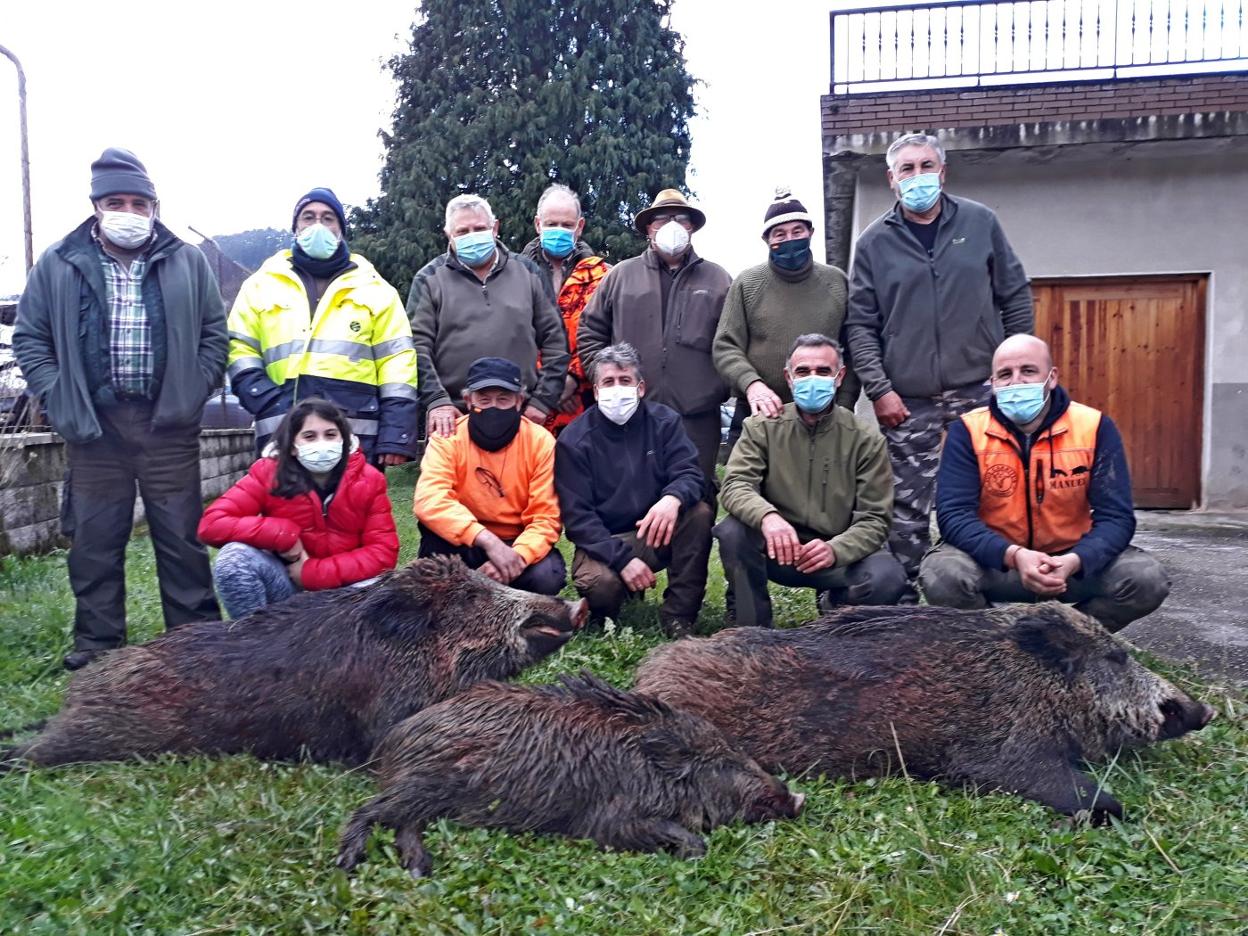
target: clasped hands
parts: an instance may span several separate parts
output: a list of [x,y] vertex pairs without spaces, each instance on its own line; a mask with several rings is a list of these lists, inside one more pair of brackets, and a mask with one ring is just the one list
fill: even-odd
[[1066,592],[1068,579],[1081,569],[1081,559],[1075,552],[1057,556],[1015,545],[1006,550],[1005,565],[1018,571],[1023,586],[1030,592],[1045,597],[1056,597]]

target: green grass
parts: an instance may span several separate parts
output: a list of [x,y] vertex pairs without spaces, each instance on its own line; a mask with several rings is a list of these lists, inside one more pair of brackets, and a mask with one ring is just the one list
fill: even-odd
[[[1241,693],[1196,684],[1182,672],[1165,671],[1221,710],[1220,719],[1203,732],[1119,760],[1100,774],[1128,809],[1129,822],[1098,829],[1074,827],[1037,805],[1006,796],[974,797],[903,779],[852,784],[797,777],[792,784],[808,794],[807,811],[795,822],[716,830],[706,859],[688,863],[665,856],[602,853],[586,842],[436,825],[428,835],[436,876],[417,884],[396,866],[392,845],[384,840],[352,881],[332,869],[338,825],[373,789],[366,775],[306,764],[262,764],[248,757],[173,759],[16,773],[0,777],[0,933],[299,933],[872,934],[1243,933],[1248,927],[1248,706]],[[68,677],[60,669],[73,611],[62,556],[0,562],[0,725],[18,725],[55,711]],[[580,637],[525,679],[536,682],[584,665],[625,686],[638,659],[661,640],[652,603],[628,608],[612,632]],[[127,557],[131,640],[147,640],[161,629],[150,544],[137,538]],[[400,478],[391,486],[408,559],[416,539],[409,512],[412,480]],[[814,611],[808,594],[777,592],[777,619],[796,624]],[[713,630],[722,620],[722,585],[716,564],[701,628]]]

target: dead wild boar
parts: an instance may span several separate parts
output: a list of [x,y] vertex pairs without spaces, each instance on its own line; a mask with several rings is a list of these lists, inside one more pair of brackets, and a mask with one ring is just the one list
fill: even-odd
[[349,871],[361,862],[374,824],[394,828],[401,862],[416,878],[429,874],[432,864],[421,837],[427,823],[444,816],[467,825],[588,838],[608,848],[641,851],[668,850],[682,857],[701,856],[706,850],[701,834],[738,818],[750,823],[797,816],[803,800],[730,743],[706,719],[676,710],[650,697],[621,691],[583,671],[579,677],[561,676],[562,686],[527,686],[485,682],[397,724],[374,753],[383,791],[353,814],[342,833],[338,866]]
[[365,588],[302,593],[233,622],[202,622],[180,627],[149,642],[113,651],[74,676],[62,708],[33,739],[0,752],[0,770],[24,762],[42,766],[173,753],[249,753],[264,759],[308,758],[317,761],[362,765],[389,728],[410,715],[484,679],[508,679],[560,648],[586,620],[586,605],[523,592],[497,584],[453,557],[422,558]]
[[849,608],[828,614],[815,623],[789,630],[732,629],[704,639],[686,639],[654,649],[638,669],[635,688],[710,719],[766,769],[798,774],[806,770],[853,778],[905,772],[912,777],[1014,792],[1070,815],[1086,811],[1094,822],[1123,814],[1121,805],[1082,770],[1083,764],[1110,758],[1118,749],[1174,738],[1207,725],[1216,712],[1141,665],[1095,620],[1059,602],[966,611],[932,607]]

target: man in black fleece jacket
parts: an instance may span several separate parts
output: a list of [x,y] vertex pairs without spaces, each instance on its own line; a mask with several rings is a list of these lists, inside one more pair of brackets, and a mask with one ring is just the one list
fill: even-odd
[[991,402],[950,424],[937,477],[937,515],[943,542],[923,558],[919,582],[930,605],[981,609],[990,601],[1034,601],[1052,599],[1073,603],[1115,632],[1159,607],[1169,592],[1169,580],[1157,559],[1129,544],[1135,530],[1130,477],[1121,436],[1109,416],[1072,400],[1059,383],[1048,346],[1038,338],[1018,334],[1001,343],[993,357]]
[[639,354],[629,344],[621,343],[600,350],[591,369],[596,403],[559,434],[556,448],[555,483],[566,533],[574,545],[573,580],[578,592],[587,599],[593,618],[616,617],[625,599],[655,585],[655,572],[668,568],[668,583],[660,610],[660,622],[671,637],[691,633],[704,596],[714,515],[704,498],[707,482],[699,466],[697,450],[684,430],[680,415],[667,406],[645,401]]

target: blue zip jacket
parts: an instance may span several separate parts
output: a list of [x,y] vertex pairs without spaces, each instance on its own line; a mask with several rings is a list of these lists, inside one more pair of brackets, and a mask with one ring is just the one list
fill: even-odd
[[686,510],[702,499],[705,484],[696,449],[684,429],[680,417],[671,407],[642,400],[635,414],[622,426],[615,425],[592,406],[565,428],[556,441],[555,484],[566,534],[573,544],[618,573],[635,556],[631,548],[613,535],[637,530],[635,525],[661,497],[670,494],[678,498]]
[[[1121,436],[1111,419],[1102,413],[1096,437],[1096,449],[1087,496],[1092,515],[1092,527],[1071,550],[1082,560],[1078,577],[1099,575],[1131,542],[1135,528],[1130,476]],[[937,476],[937,518],[942,538],[955,547],[971,555],[982,567],[1004,571],[1005,550],[1012,544],[982,521],[978,515],[981,484],[978,463],[966,425],[959,419],[949,426]],[[1051,411],[1028,438],[998,408],[994,399],[989,403],[993,417],[1013,434],[1021,450],[1028,455],[1032,441],[1066,412],[1071,398],[1060,385],[1053,390]]]

